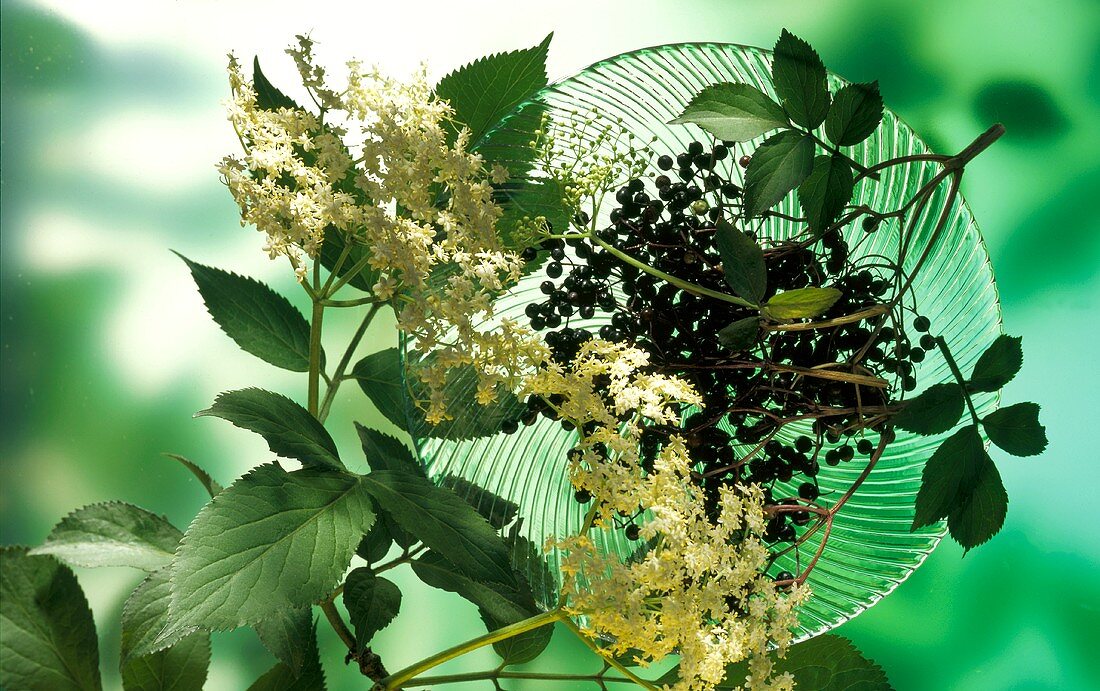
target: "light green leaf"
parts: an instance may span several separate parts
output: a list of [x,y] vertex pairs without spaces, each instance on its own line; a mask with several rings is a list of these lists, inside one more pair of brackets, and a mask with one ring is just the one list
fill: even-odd
[[163,455],[178,462],[190,471],[203,486],[211,497],[222,491],[223,487],[216,481],[202,468],[188,459],[180,455],[171,453],[164,453]]
[[451,491],[434,485],[426,479],[406,472],[389,470],[373,472],[363,478],[364,486],[382,508],[396,520],[401,528],[444,556],[472,578],[512,584],[514,580],[507,548],[492,526],[471,507]]
[[718,339],[720,344],[734,352],[739,352],[750,348],[755,341],[760,329],[760,319],[757,315],[735,321],[718,332]]
[[1017,456],[1031,456],[1041,454],[1048,444],[1045,428],[1039,421],[1038,417],[1040,409],[1039,405],[1031,402],[1024,402],[999,409],[989,414],[982,420],[982,424],[991,441],[1005,451]]
[[306,640],[306,647],[302,650],[303,663],[301,669],[297,672],[284,663],[278,663],[249,687],[247,691],[325,691],[326,685],[325,678],[316,641],[316,622],[311,622],[310,634]]
[[933,385],[911,400],[904,403],[904,407],[892,420],[893,426],[922,435],[930,435],[945,432],[956,425],[964,410],[964,398],[962,389],[956,382]]
[[708,86],[694,96],[680,116],[668,124],[694,124],[721,140],[743,142],[753,139],[769,131],[790,125],[782,107],[757,88],[747,84],[737,83],[721,83]]
[[883,113],[883,103],[877,81],[866,84],[849,84],[839,90],[825,120],[825,131],[828,138],[839,146],[850,146],[860,143],[872,134],[881,122]]
[[280,609],[267,618],[252,625],[265,648],[270,652],[295,675],[299,675],[306,663],[306,657],[314,636],[314,621],[311,606]]
[[0,686],[11,690],[46,691],[99,691],[101,687],[98,646],[94,621],[86,599],[72,571],[51,556],[31,556],[23,547],[2,547],[0,551],[0,637]]
[[798,188],[798,196],[801,208],[815,237],[820,237],[824,232],[837,218],[851,199],[854,185],[851,167],[843,157],[822,155],[815,158],[812,172]]
[[1022,365],[1022,338],[1002,334],[985,350],[976,363],[967,388],[973,392],[994,392],[1000,390],[1015,377]]
[[770,137],[755,150],[745,174],[743,217],[750,218],[758,216],[780,202],[809,176],[813,166],[814,144],[812,139],[795,131],[783,131]]
[[786,112],[795,123],[809,129],[817,127],[825,118],[829,110],[830,98],[826,83],[826,69],[816,51],[804,40],[784,29],[774,48],[772,70],[774,88]]
[[87,506],[71,513],[55,526],[42,546],[31,550],[32,555],[50,554],[71,565],[84,567],[125,566],[151,571],[156,570],[170,561],[183,534],[163,517],[132,505],[120,502],[107,502]]
[[375,521],[370,499],[359,476],[307,468],[288,473],[276,464],[259,466],[210,501],[200,512],[186,533],[172,565],[172,595],[170,625],[165,635],[196,626],[218,631],[260,622],[283,608],[307,606],[333,591],[344,573],[361,538]]
[[807,287],[787,291],[777,294],[770,299],[765,306],[765,312],[771,319],[784,320],[804,318],[813,318],[825,313],[838,300],[842,293],[834,288]]
[[201,690],[206,679],[211,651],[209,634],[205,632],[192,633],[172,642],[171,646],[158,646],[154,642],[167,623],[170,588],[167,569],[161,569],[149,575],[130,595],[123,609],[121,624],[122,632],[120,672],[125,690],[158,691],[169,689],[188,690]]
[[388,626],[397,615],[400,608],[401,598],[401,591],[395,584],[384,578],[373,575],[369,569],[357,568],[350,573],[346,579],[343,597],[344,604],[349,613],[349,618],[355,629],[358,652],[362,653],[377,632]]
[[309,347],[310,327],[300,312],[285,298],[264,284],[253,279],[199,264],[177,253],[188,266],[210,314],[223,331],[244,350],[280,368],[302,372],[309,369]]
[[258,57],[254,57],[253,69],[254,71],[253,84],[256,94],[257,105],[260,109],[269,110],[275,110],[279,108],[284,108],[301,110],[301,108],[268,80],[261,70]]
[[767,286],[767,276],[763,253],[757,242],[724,220],[718,220],[715,239],[722,263],[723,276],[736,295],[758,305],[763,298]]
[[339,470],[346,469],[339,458],[335,442],[317,419],[298,404],[285,396],[256,388],[221,393],[210,408],[196,413],[196,417],[213,416],[225,419],[240,428],[258,433],[266,440],[272,452],[284,457],[296,459],[308,466]]

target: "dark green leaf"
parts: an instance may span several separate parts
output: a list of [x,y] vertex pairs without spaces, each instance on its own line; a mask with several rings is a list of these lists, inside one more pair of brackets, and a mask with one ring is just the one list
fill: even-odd
[[850,84],[838,90],[825,121],[825,131],[828,138],[839,146],[851,146],[861,142],[873,133],[881,121],[883,113],[883,103],[877,81],[867,84]]
[[566,213],[562,185],[554,179],[526,178],[497,187],[494,199],[502,208],[504,214],[497,222],[497,228],[502,244],[505,248],[520,251],[529,244],[531,239],[519,231],[521,227],[528,225],[539,217],[543,217],[548,225],[548,229],[563,233],[569,226],[569,220]]
[[396,438],[383,433],[378,430],[355,423],[356,427],[368,465],[373,471],[390,470],[407,472],[426,477],[422,468],[406,445]]
[[708,86],[694,96],[679,117],[668,124],[694,124],[721,140],[744,142],[755,138],[771,130],[788,126],[789,122],[782,108],[764,93],[751,85],[739,83],[721,83]]
[[[794,677],[796,688],[817,691],[894,691],[884,672],[876,663],[866,658],[848,639],[832,634],[824,634],[790,647],[784,659],[775,659],[773,675],[789,673]],[[717,685],[717,689],[732,689],[741,687],[749,673],[748,664],[741,662],[729,666],[726,671],[726,678]],[[678,667],[671,670],[656,681],[661,685],[671,685],[679,679]]]
[[975,366],[968,385],[969,390],[975,392],[994,392],[999,390],[1013,379],[1022,366],[1022,338],[1002,334],[998,336],[979,358]]
[[248,691],[324,691],[326,687],[323,669],[321,665],[316,639],[316,622],[311,624],[310,634],[307,640],[307,645],[303,652],[303,663],[300,671],[296,672],[284,663],[280,662],[272,668],[249,687]]
[[180,455],[171,453],[163,453],[165,457],[175,460],[181,464],[190,471],[203,486],[211,497],[223,490],[222,486],[217,482],[202,468],[188,459]]
[[402,528],[448,559],[472,578],[509,584],[514,582],[506,546],[490,524],[452,491],[434,485],[425,478],[401,471],[374,471],[363,478],[364,485],[382,509],[394,517]]
[[851,199],[854,185],[852,170],[846,160],[838,156],[823,155],[815,157],[811,174],[798,188],[798,196],[801,208],[815,237],[820,237],[824,232],[837,218]]
[[760,329],[760,319],[757,315],[735,321],[718,332],[718,339],[720,344],[734,352],[739,352],[750,348],[755,341]]
[[821,124],[829,110],[830,98],[826,82],[826,69],[816,51],[804,40],[783,29],[781,35],[774,48],[772,70],[774,88],[786,112],[796,124],[812,129]]
[[718,220],[715,239],[722,263],[722,268],[725,279],[736,295],[758,305],[767,289],[767,276],[763,253],[757,242],[724,220]]
[[285,298],[264,284],[253,279],[196,263],[177,253],[187,264],[210,314],[223,331],[244,350],[280,368],[303,372],[309,369],[309,347],[310,327],[300,312]]
[[393,543],[393,539],[383,520],[377,520],[371,528],[363,537],[356,549],[356,555],[371,564],[375,564],[382,561],[388,553]]
[[301,109],[295,102],[273,85],[269,81],[261,70],[258,57],[254,57],[254,74],[253,83],[257,98],[257,105],[260,109],[269,110],[274,110],[278,108]]
[[280,609],[267,618],[253,624],[253,628],[265,648],[270,652],[295,675],[300,674],[306,662],[306,654],[310,647],[314,632],[312,609],[309,605],[301,607]]
[[253,470],[210,501],[191,524],[172,564],[172,600],[169,633],[197,626],[217,631],[260,622],[283,608],[305,606],[317,601],[333,590],[344,573],[363,534],[371,528],[374,518],[370,500],[360,476],[306,468],[290,474],[274,463]]
[[86,567],[125,566],[152,571],[170,562],[183,534],[163,517],[132,505],[120,502],[108,502],[84,507],[69,514],[53,529],[42,546],[31,550],[31,555],[46,554],[52,555],[71,565]]
[[399,350],[395,348],[389,348],[371,354],[362,359],[353,367],[352,374],[364,392],[382,415],[404,431],[409,431],[409,420],[404,392],[404,371]]
[[[325,231],[320,253],[320,260],[325,269],[331,271],[336,265],[346,248],[347,253],[337,274],[337,278],[343,278],[362,261],[369,257],[371,253],[368,246],[354,239],[350,240],[350,247],[348,247],[348,238],[345,232],[333,226],[328,226]],[[351,275],[347,282],[350,286],[367,293],[371,293],[374,285],[381,274],[367,263]]]
[[765,306],[765,312],[771,319],[784,320],[804,318],[814,318],[826,312],[838,300],[842,293],[834,288],[805,287],[778,293],[770,299]]
[[203,416],[215,416],[226,420],[238,427],[258,433],[266,440],[271,451],[281,456],[299,460],[307,466],[339,470],[346,469],[338,457],[335,442],[317,419],[298,404],[285,396],[256,388],[221,393],[210,408],[196,413],[196,417]]
[[519,105],[548,83],[545,64],[552,33],[538,45],[531,48],[486,56],[456,70],[444,77],[436,87],[436,95],[449,102],[454,110],[453,122],[459,126],[465,125],[471,132],[469,149],[475,150],[488,132]]
[[905,404],[903,409],[891,420],[896,427],[922,435],[930,435],[944,432],[955,426],[964,411],[964,399],[962,387],[955,383],[935,384]]
[[447,475],[439,479],[438,484],[454,492],[471,506],[481,515],[497,530],[502,530],[515,519],[519,511],[519,506],[461,477],[453,475]]
[[1044,426],[1039,423],[1039,405],[1031,402],[1024,402],[999,409],[989,414],[982,420],[982,424],[991,441],[1005,451],[1017,456],[1031,456],[1041,454],[1048,444]]
[[770,137],[755,150],[749,163],[745,176],[743,216],[747,218],[757,217],[780,202],[809,176],[813,166],[814,144],[812,139],[793,131],[783,131]]
[[357,568],[348,575],[343,594],[343,602],[349,613],[350,620],[355,629],[358,652],[362,653],[376,633],[389,625],[399,612],[401,600],[401,591],[395,584],[384,578],[373,575],[369,569]]
[[167,623],[170,589],[167,569],[162,569],[149,575],[130,595],[124,607],[121,620],[122,638],[120,654],[121,660],[120,669],[124,688],[128,691],[137,690],[160,691],[164,689],[201,690],[206,679],[211,650],[209,633],[197,632],[181,637],[169,646],[156,646],[154,642]]
[[956,499],[956,505],[948,516],[948,526],[951,536],[967,551],[986,542],[1002,528],[1006,516],[1008,505],[1008,498],[997,468],[988,454],[983,453],[962,491]]
[[94,621],[86,599],[73,572],[51,556],[32,556],[22,547],[2,547],[0,551],[0,628],[0,686],[11,690],[56,691],[98,691],[101,687],[98,646]]

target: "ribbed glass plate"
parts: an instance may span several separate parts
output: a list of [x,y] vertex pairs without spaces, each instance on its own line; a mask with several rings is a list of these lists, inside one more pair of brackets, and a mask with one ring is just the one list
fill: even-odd
[[[809,637],[844,622],[887,595],[921,563],[943,535],[942,525],[909,532],[923,465],[941,438],[899,434],[864,484],[836,516],[827,549],[808,580],[814,594],[802,612],[800,637]],[[623,54],[596,64],[543,90],[520,110],[527,114],[545,109],[555,124],[595,113],[604,124],[618,121],[642,143],[655,136],[654,151],[674,155],[703,133],[693,127],[666,125],[703,86],[727,81],[750,83],[773,96],[769,51],[729,44],[676,44]],[[542,417],[516,434],[469,440],[430,439],[423,429],[413,431],[422,461],[432,476],[457,475],[520,507],[521,533],[540,548],[548,537],[575,533],[582,520],[585,508],[575,502],[566,469],[566,455],[577,437]],[[961,196],[950,211],[950,222],[913,287],[920,313],[931,318],[934,332],[944,335],[965,372],[1001,330],[998,300],[985,246]],[[888,169],[879,181],[865,180],[858,184],[854,201],[880,210],[897,208],[937,171],[936,165],[922,163]],[[928,152],[925,144],[895,115],[887,110],[877,133],[847,153],[866,166],[894,157]],[[500,316],[526,323],[523,311],[529,300],[543,300],[537,286],[545,277],[538,273],[527,277],[500,302]],[[864,469],[865,459],[833,467],[823,465],[819,477],[824,502],[843,493]],[[923,250],[946,197],[942,188],[926,209],[907,259],[909,269]],[[852,255],[882,254],[897,257],[898,227],[887,223]],[[935,351],[915,371],[920,389],[952,378],[946,364]],[[547,607],[556,601],[557,554],[546,554],[552,579],[534,577],[537,598]],[[817,548],[820,532],[799,553],[784,556],[778,566],[797,573]],[[596,536],[606,547],[625,555],[637,548],[618,532]],[[788,238],[797,229],[783,220],[766,223],[761,231],[774,238]],[[756,147],[758,140],[726,159],[726,173],[739,177],[738,157]],[[519,555],[517,565],[537,577],[541,566]],[[793,194],[777,210],[799,216]],[[994,395],[976,400],[980,413],[997,405]],[[574,319],[570,325],[598,327],[607,320],[599,316],[587,322]],[[801,431],[789,425],[780,441],[790,441]],[[850,245],[863,232],[855,226],[848,229]],[[834,92],[844,81],[830,75]],[[455,415],[478,416],[476,407]]]

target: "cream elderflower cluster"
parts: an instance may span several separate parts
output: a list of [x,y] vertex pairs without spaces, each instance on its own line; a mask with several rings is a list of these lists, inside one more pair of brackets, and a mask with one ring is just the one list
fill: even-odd
[[[639,534],[646,547],[626,562],[599,549],[588,531],[552,543],[562,551],[563,590],[570,613],[585,617],[588,635],[609,639],[608,651],[616,655],[632,651],[643,665],[677,652],[681,657],[678,690],[709,689],[724,681],[750,688],[777,691],[794,687],[791,675],[772,676],[771,648],[784,655],[796,623],[796,608],[809,594],[802,586],[781,593],[763,571],[771,554],[761,540],[766,522],[760,488],[721,488],[718,516],[706,516],[699,488],[692,483],[690,458],[682,437],[673,436],[647,472],[638,458],[640,435],[646,424],[678,424],[678,406],[701,403],[689,385],[674,377],[646,373],[648,355],[637,348],[595,339],[583,344],[569,371],[553,365],[527,380],[527,391],[556,401],[559,414],[583,431],[580,442],[571,455],[570,468],[575,488],[589,491],[599,515],[592,515],[595,527],[613,528],[615,515],[634,517],[641,523]],[[728,665],[747,659],[749,672],[745,679],[725,680]]]

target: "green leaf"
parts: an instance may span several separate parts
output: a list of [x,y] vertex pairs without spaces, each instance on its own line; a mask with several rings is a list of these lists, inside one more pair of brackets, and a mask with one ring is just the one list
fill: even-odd
[[202,468],[188,459],[180,455],[171,453],[163,453],[165,457],[175,460],[181,464],[190,471],[203,486],[211,497],[222,491],[223,487],[217,482]]
[[771,130],[789,126],[788,119],[781,106],[754,86],[740,83],[720,83],[705,87],[693,97],[679,117],[668,124],[694,124],[721,140],[743,142],[753,139]]
[[[470,578],[440,554],[429,551],[412,562],[413,570],[422,581],[430,586],[458,594],[476,605],[487,628],[491,631],[536,615],[539,611],[525,583],[510,585]],[[508,664],[516,664],[534,659],[548,644],[553,632],[553,626],[545,626],[509,640],[500,642],[493,646]]]
[[370,354],[355,364],[351,373],[367,396],[383,416],[404,431],[409,431],[409,420],[404,393],[404,373],[399,349],[389,348]]
[[454,475],[445,475],[437,481],[439,485],[452,491],[465,501],[483,517],[497,530],[502,530],[515,519],[519,511],[519,506],[515,503],[507,500],[492,492],[461,477]]
[[847,161],[839,156],[820,155],[814,159],[813,170],[798,188],[798,197],[803,214],[808,220],[809,226],[815,237],[820,237],[824,232],[837,218],[851,199],[854,186],[852,170]]
[[850,84],[842,88],[837,92],[832,105],[825,120],[825,131],[828,138],[839,146],[850,146],[860,143],[872,134],[877,128],[882,119],[883,111],[883,102],[877,81],[867,84]]
[[948,516],[948,528],[953,539],[965,548],[964,552],[984,543],[993,537],[1002,527],[1007,513],[1008,497],[997,469],[991,458],[984,451],[967,480],[966,485],[956,500],[956,505]]
[[167,569],[161,569],[149,575],[130,595],[123,609],[121,621],[122,637],[120,655],[121,660],[120,669],[124,688],[128,690],[159,691],[163,689],[202,689],[207,676],[211,650],[209,633],[195,632],[173,641],[171,646],[156,646],[154,642],[167,623],[170,588]]
[[778,293],[769,300],[765,306],[765,312],[771,319],[784,320],[803,318],[814,318],[826,312],[838,300],[842,293],[834,288],[805,287]]
[[423,469],[414,457],[411,450],[399,440],[378,430],[355,423],[356,427],[368,465],[373,471],[390,470],[407,472],[427,478]]
[[469,149],[475,150],[489,131],[520,104],[546,85],[547,79],[545,64],[552,33],[537,46],[483,57],[450,73],[442,79],[435,89],[437,96],[449,102],[454,110],[453,122],[458,126],[465,125],[471,132]]
[[253,71],[254,69],[253,85],[256,92],[258,108],[266,110],[274,110],[278,108],[301,109],[296,103],[277,88],[268,80],[261,70],[258,57],[254,57]]
[[[774,661],[773,676],[789,672],[794,678],[796,688],[817,691],[894,691],[881,667],[866,657],[847,639],[833,634],[823,634],[789,648],[785,657]],[[750,671],[746,662],[739,662],[727,667],[725,679],[715,687],[721,689],[741,688]],[[657,680],[659,685],[671,685],[679,679],[679,668],[675,667]]]
[[323,669],[321,665],[316,639],[316,623],[311,621],[311,630],[302,653],[303,661],[301,669],[297,672],[284,663],[278,663],[249,687],[248,691],[324,691],[326,687]]
[[336,588],[362,535],[370,528],[375,517],[361,477],[308,468],[289,473],[274,463],[254,469],[208,503],[189,527],[172,565],[172,596],[170,625],[165,635],[195,626],[217,631],[260,622],[284,607],[303,607],[319,600]]
[[363,478],[364,486],[384,510],[395,518],[401,528],[418,538],[430,548],[440,553],[472,578],[488,580],[509,584],[514,583],[507,547],[489,523],[453,492],[434,485],[425,478],[404,472],[390,470],[373,472]]
[[401,600],[401,591],[395,584],[384,578],[373,575],[369,569],[357,568],[348,575],[343,594],[343,601],[349,613],[350,620],[355,629],[358,652],[362,653],[377,632],[389,625],[399,612]]
[[765,293],[767,286],[767,274],[762,250],[757,242],[724,220],[718,220],[715,239],[722,263],[724,278],[735,294],[755,304],[759,304]]
[[772,70],[774,88],[786,112],[795,123],[809,129],[817,128],[829,113],[830,97],[826,82],[826,69],[818,54],[806,41],[784,29],[774,48]]
[[999,390],[1013,379],[1022,366],[1022,338],[1002,334],[998,336],[979,358],[967,386],[971,392],[994,392]]
[[1005,451],[1017,456],[1031,456],[1041,454],[1048,444],[1045,428],[1039,421],[1038,417],[1040,409],[1040,405],[1030,402],[1024,402],[999,409],[989,414],[982,420],[982,424],[991,441]]
[[813,166],[814,144],[812,139],[795,131],[784,131],[771,136],[756,149],[751,158],[745,176],[743,217],[748,218],[757,217],[780,202],[809,176]]
[[183,534],[163,517],[124,502],[107,502],[83,507],[66,516],[51,532],[43,545],[30,551],[32,555],[52,555],[71,565],[84,567],[125,566],[152,571],[170,562]]
[[314,636],[314,621],[311,606],[280,609],[270,616],[252,625],[263,646],[295,675],[299,675],[307,661],[306,656]]
[[755,341],[760,329],[760,319],[757,315],[735,321],[718,332],[718,339],[720,344],[734,352],[739,352],[750,348]]
[[101,688],[98,646],[94,621],[86,599],[73,572],[51,556],[30,556],[24,547],[0,547],[0,631],[0,686],[11,690],[56,691],[78,690],[97,691]]
[[257,388],[251,388],[221,393],[210,408],[196,413],[196,417],[213,416],[227,420],[237,427],[258,433],[266,440],[271,451],[280,456],[299,460],[307,466],[339,470],[346,469],[339,458],[335,443],[323,426],[316,418],[298,404],[285,396]]
[[200,293],[211,316],[223,331],[244,350],[280,368],[302,372],[308,371],[310,326],[300,312],[285,298],[264,284],[253,279],[196,263],[177,253],[189,267]]
[[[349,247],[347,233],[333,226],[328,226],[325,230],[320,252],[320,260],[325,269],[332,271],[346,248],[347,253],[336,277],[343,278],[362,261],[371,255],[370,247],[352,238]],[[347,280],[347,284],[363,292],[370,293],[381,274],[367,263]]]
[[963,413],[964,407],[963,389],[956,383],[944,383],[931,386],[919,395],[904,404],[903,408],[891,421],[896,427],[922,435],[931,435],[944,432],[955,426]]
[[356,549],[356,555],[370,564],[378,563],[386,557],[393,543],[393,538],[381,516],[364,536]]

